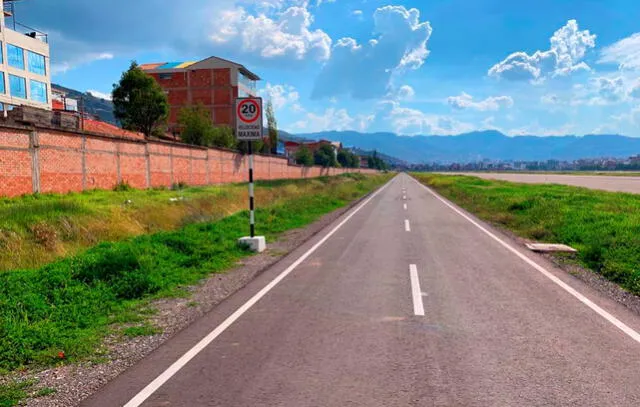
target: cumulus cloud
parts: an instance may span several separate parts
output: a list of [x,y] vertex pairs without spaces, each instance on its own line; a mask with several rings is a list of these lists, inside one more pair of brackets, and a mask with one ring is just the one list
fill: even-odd
[[432,31],[430,22],[420,22],[420,12],[416,9],[407,10],[404,6],[386,6],[377,9],[374,14],[374,32],[378,35],[365,43],[360,44],[353,38],[342,38],[335,43],[332,49],[330,58],[324,66],[315,83],[312,98],[316,99],[327,98],[338,95],[349,95],[355,98],[366,99],[381,97],[386,95],[393,75],[401,72],[420,68],[429,54],[426,46]]
[[363,11],[361,10],[355,10],[350,13],[354,16],[361,17],[363,16]]
[[318,29],[314,30],[310,28],[313,21],[311,13],[304,7],[293,6],[285,10],[273,19],[264,14],[254,16],[241,7],[230,10],[222,11],[219,23],[214,26],[214,30],[210,37],[214,45],[223,49],[234,50],[240,50],[246,53],[257,53],[264,59],[275,59],[291,61],[300,61],[308,58],[323,61],[330,57],[332,39],[323,31]]
[[640,33],[636,33],[602,49],[598,63],[614,63],[618,65],[620,69],[628,69],[635,70],[640,68]]
[[448,104],[452,107],[459,110],[464,110],[468,109],[482,111],[495,111],[504,107],[508,108],[512,107],[514,103],[512,98],[509,96],[494,96],[475,102],[472,96],[464,92],[463,92],[458,96],[452,96],[447,99]]
[[376,112],[375,116],[377,124],[387,127],[391,125],[393,131],[399,134],[408,135],[452,135],[472,131],[475,127],[470,124],[461,122],[451,117],[425,113],[416,109],[404,107],[397,101],[386,100],[379,103]]
[[[185,59],[195,55],[205,56],[219,54],[251,64],[269,62],[287,68],[293,62],[314,58],[321,61],[328,58],[331,47],[331,40],[327,34],[311,27],[313,20],[307,0],[189,0],[189,7],[185,7],[183,2],[168,2],[164,0],[116,0],[88,2],[84,0],[68,0],[62,1],[34,0],[18,4],[20,13],[29,16],[29,24],[49,33],[52,65],[60,72],[71,69],[92,56],[108,53],[129,58],[142,53],[156,52],[183,55]],[[113,27],[136,27],[131,30],[117,29]],[[144,24],[140,24],[140,16],[144,16]]]
[[272,103],[275,110],[279,110],[288,105],[293,106],[298,105],[299,98],[299,94],[295,88],[295,87],[285,84],[281,85],[274,85],[267,83],[264,89],[260,90],[260,94],[268,98]]
[[549,77],[567,76],[577,71],[587,71],[591,68],[582,60],[588,50],[595,47],[596,34],[592,34],[587,30],[579,30],[577,20],[569,20],[566,25],[556,31],[550,39],[550,49],[543,51],[539,50],[530,55],[521,51],[513,53],[504,60],[489,69],[488,75],[493,77],[516,81],[528,80],[533,81],[543,80]]

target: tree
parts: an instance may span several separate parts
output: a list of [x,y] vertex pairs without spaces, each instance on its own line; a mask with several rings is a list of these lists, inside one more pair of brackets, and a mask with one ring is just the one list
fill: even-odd
[[269,142],[268,142],[271,154],[277,154],[278,140],[278,135],[277,122],[276,120],[272,102],[270,99],[267,103],[266,112],[267,120],[268,134]]
[[378,151],[374,151],[372,155],[368,157],[367,162],[368,160],[368,167],[372,169],[377,169],[383,171],[384,171],[388,170],[389,166],[388,165],[385,161],[378,157],[377,152]]
[[190,144],[202,146],[211,146],[214,136],[214,128],[209,111],[203,105],[199,104],[197,106],[193,106],[182,108],[179,113],[178,122],[181,128],[180,136],[183,142]]
[[114,109],[114,115],[125,129],[142,132],[147,138],[159,130],[166,120],[169,110],[169,106],[166,94],[155,80],[140,69],[134,60],[127,71],[123,72],[119,83],[113,85],[112,98]]
[[327,144],[323,144],[317,149],[314,154],[314,160],[315,164],[326,168],[329,167],[337,167],[338,162],[337,161],[335,152],[333,146]]
[[232,130],[230,126],[220,126],[218,127],[214,127],[212,142],[212,147],[219,147],[231,149],[235,148],[237,143]]
[[178,122],[182,129],[180,135],[183,142],[190,144],[211,147],[234,148],[236,144],[232,129],[227,126],[223,126],[215,127],[211,118],[211,114],[209,110],[201,104],[184,108],[179,112]]
[[307,167],[313,166],[314,162],[314,158],[311,152],[307,147],[303,145],[299,148],[295,154],[295,162],[300,165]]
[[349,150],[341,149],[337,155],[337,160],[339,164],[343,167],[348,168],[359,168],[360,162],[359,156],[356,155]]

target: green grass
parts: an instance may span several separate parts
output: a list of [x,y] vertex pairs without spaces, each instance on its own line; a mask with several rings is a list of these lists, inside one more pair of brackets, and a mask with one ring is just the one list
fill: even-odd
[[[216,221],[189,224],[177,230],[148,234],[113,242],[101,243],[77,255],[58,260],[39,268],[7,271],[0,274],[0,371],[8,372],[22,367],[51,365],[61,362],[59,355],[63,351],[65,363],[94,355],[103,337],[113,329],[113,324],[144,321],[153,310],[148,307],[150,299],[183,294],[186,286],[195,284],[211,273],[223,272],[251,253],[236,245],[237,238],[247,233],[248,213],[243,211]],[[271,242],[285,231],[307,225],[323,215],[343,206],[383,184],[391,175],[368,176],[359,174],[260,187],[277,191],[273,200],[258,207],[256,215],[258,233],[266,236]],[[106,200],[108,194],[96,194]],[[90,195],[90,199],[95,200],[98,196]]]
[[635,294],[640,294],[640,195],[599,191],[569,186],[521,184],[502,181],[484,180],[474,177],[425,174],[412,174],[419,180],[483,219],[511,230],[520,236],[538,241],[567,244],[577,249],[580,263]]
[[159,328],[146,324],[142,325],[125,328],[123,331],[123,335],[130,337],[148,336],[157,334],[163,332]]
[[[40,267],[57,259],[77,254],[102,242],[115,242],[135,236],[163,231],[171,231],[193,223],[215,221],[245,209],[247,205],[247,184],[237,184],[201,187],[190,187],[177,183],[173,189],[134,190],[122,183],[112,191],[88,191],[83,193],[30,195],[17,198],[0,198],[0,271]],[[257,204],[278,202],[318,191],[334,179],[349,180],[347,176],[299,180],[257,181],[256,196]]]
[[27,397],[27,391],[33,386],[34,382],[32,381],[23,381],[21,382],[12,382],[4,384],[0,384],[0,407],[10,407],[14,406],[21,400]]
[[54,394],[58,391],[56,389],[48,387],[46,387],[39,390],[35,393],[34,397],[44,397],[53,394]]

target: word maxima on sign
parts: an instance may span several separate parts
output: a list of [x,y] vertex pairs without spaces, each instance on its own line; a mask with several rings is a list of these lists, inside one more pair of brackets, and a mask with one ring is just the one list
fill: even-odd
[[256,140],[261,140],[263,136],[262,103],[262,98],[237,98],[236,103],[236,139],[241,140],[249,141]]

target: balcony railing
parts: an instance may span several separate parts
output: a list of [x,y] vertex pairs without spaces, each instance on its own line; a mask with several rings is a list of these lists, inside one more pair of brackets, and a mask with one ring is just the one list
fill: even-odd
[[26,35],[33,38],[41,41],[48,44],[48,34],[45,33],[28,26],[18,23],[14,21],[11,28],[15,31],[22,32]]

